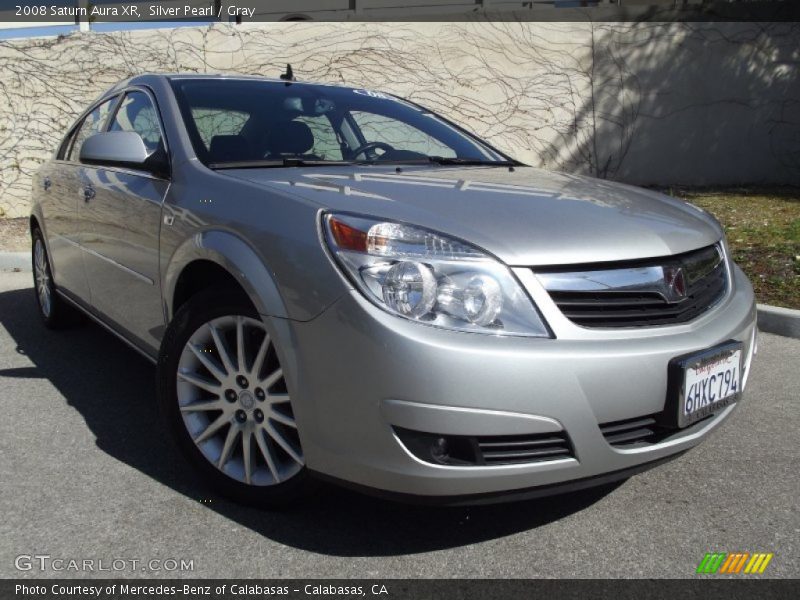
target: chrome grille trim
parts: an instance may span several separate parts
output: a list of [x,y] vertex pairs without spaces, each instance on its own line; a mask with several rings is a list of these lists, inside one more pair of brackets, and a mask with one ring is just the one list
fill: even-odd
[[667,257],[598,265],[574,271],[562,271],[557,268],[534,269],[535,274],[563,314],[574,323],[586,327],[643,327],[683,323],[693,320],[719,302],[727,292],[729,283],[724,252],[720,245],[716,244],[694,251]]

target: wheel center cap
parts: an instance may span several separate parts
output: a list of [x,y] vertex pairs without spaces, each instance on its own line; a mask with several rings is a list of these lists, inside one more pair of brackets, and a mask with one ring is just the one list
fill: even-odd
[[239,402],[242,407],[247,410],[251,409],[255,404],[255,397],[249,390],[244,390],[239,393]]

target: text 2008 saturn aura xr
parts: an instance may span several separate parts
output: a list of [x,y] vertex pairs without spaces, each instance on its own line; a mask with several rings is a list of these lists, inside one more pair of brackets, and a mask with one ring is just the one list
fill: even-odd
[[36,302],[47,327],[57,327],[71,309],[80,309],[157,364],[158,399],[170,430],[204,480],[239,501],[278,506],[306,493],[318,477],[408,500],[458,503],[535,496],[620,480],[693,448],[729,417],[742,397],[756,343],[754,294],[746,277],[732,261],[719,223],[704,210],[655,192],[584,177],[551,173],[522,165],[451,122],[412,102],[384,93],[346,87],[233,76],[142,75],[116,85],[92,104],[70,129],[53,158],[35,175],[31,227]]

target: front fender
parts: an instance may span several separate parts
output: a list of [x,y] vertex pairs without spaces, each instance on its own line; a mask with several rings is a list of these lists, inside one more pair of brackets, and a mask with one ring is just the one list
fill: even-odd
[[173,315],[172,310],[175,290],[180,274],[187,265],[197,260],[208,260],[217,264],[225,269],[237,280],[248,295],[259,313],[265,316],[284,318],[288,317],[286,306],[276,284],[273,276],[263,261],[249,244],[235,234],[220,230],[207,230],[195,234],[183,242],[173,254],[164,274],[163,285],[163,295],[167,322],[171,322]]
[[[29,223],[33,220],[37,221],[38,226],[41,230],[46,244],[48,243],[48,239],[42,206],[40,202],[34,200],[31,205],[29,216]],[[49,246],[48,248],[47,247],[49,253]]]
[[51,251],[49,237],[47,233],[47,226],[44,217],[44,212],[41,203],[34,198],[32,200],[29,217],[29,227],[32,241],[32,222],[35,220],[42,233],[46,252],[50,259],[50,269],[54,282],[58,282],[57,267],[56,262]]

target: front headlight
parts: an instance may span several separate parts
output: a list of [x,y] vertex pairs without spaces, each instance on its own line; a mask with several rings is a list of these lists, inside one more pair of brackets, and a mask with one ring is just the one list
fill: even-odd
[[412,320],[448,329],[506,335],[549,337],[549,332],[533,304],[507,266],[475,247],[444,235],[418,227],[399,223],[341,214],[326,214],[323,220],[324,237],[332,253],[347,276],[368,299],[390,313]]

